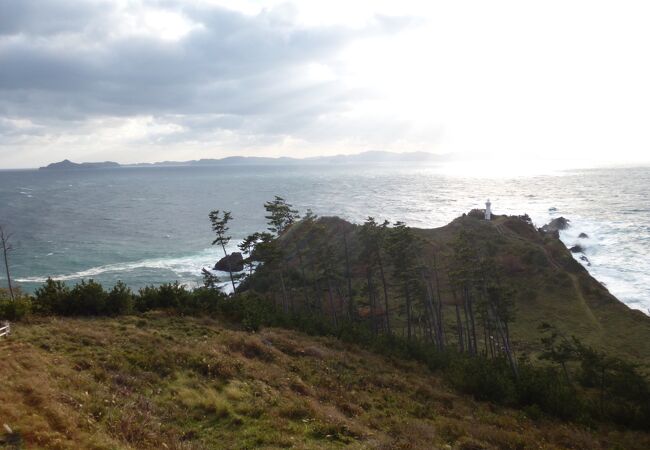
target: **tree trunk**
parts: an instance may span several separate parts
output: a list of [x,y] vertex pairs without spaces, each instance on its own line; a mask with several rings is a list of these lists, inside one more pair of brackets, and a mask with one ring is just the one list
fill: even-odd
[[9,247],[8,242],[8,237],[4,234],[4,230],[0,229],[0,239],[2,244],[4,261],[5,265],[8,287],[9,291],[12,301],[15,301],[15,298],[11,281],[8,259],[8,255]]
[[335,327],[336,328],[338,329],[338,324],[337,317],[334,305],[332,288],[331,281],[331,280],[328,276],[327,280],[328,290],[329,301],[331,312],[332,314]]
[[433,259],[434,264],[433,271],[436,284],[436,290],[438,302],[437,307],[438,332],[440,345],[441,349],[444,349],[445,345],[444,328],[442,302],[442,298],[440,288],[440,283],[438,275],[437,262],[437,258],[434,252]]
[[233,290],[233,295],[235,295],[235,286],[234,279],[231,266],[231,262],[228,256],[227,252],[223,243],[221,243],[222,248],[224,253],[224,255],[227,259],[228,265],[228,269],[231,282]]
[[455,308],[457,327],[457,331],[459,342],[459,350],[462,354],[464,351],[464,335],[461,317],[460,314],[460,309],[458,304],[455,304]]
[[405,284],[406,308],[407,308],[407,341],[411,341],[412,337],[412,333],[411,312],[411,305],[410,290],[408,281],[406,281]]
[[381,255],[378,250],[377,255],[379,268],[383,287],[385,307],[385,318],[387,334],[390,335],[391,331],[389,315],[389,303],[388,290],[384,272],[383,264],[382,260]]
[[351,269],[350,268],[349,255],[347,237],[347,233],[344,233],[343,235],[345,255],[346,269],[347,286],[348,292],[348,313],[352,322],[355,318],[353,301],[352,292]]
[[465,318],[466,329],[467,343],[467,347],[468,353],[473,354],[475,353],[473,346],[472,335],[472,326],[469,318],[468,307],[468,303],[467,298],[465,292],[463,294],[463,310]]
[[305,301],[305,305],[308,309],[311,303],[308,293],[307,284],[307,279],[303,261],[301,249],[297,246],[297,251],[300,267],[302,278],[302,283],[303,293]]
[[369,303],[371,316],[371,324],[373,335],[378,335],[378,329],[376,319],[376,314],[375,299],[374,290],[372,282],[372,276],[370,268],[367,268],[367,286],[369,299]]
[[286,315],[288,312],[288,305],[286,289],[284,279],[283,273],[284,272],[280,271],[280,279],[282,292],[283,300],[283,310]]
[[511,367],[516,378],[519,379],[519,375],[517,363],[512,350],[509,338],[501,321],[492,310],[492,314],[494,317],[495,326],[502,339],[507,358]]
[[570,387],[573,387],[565,361],[562,361],[561,364],[565,377],[567,382]]
[[[438,350],[442,350],[440,343],[440,337],[438,331],[439,328],[437,323],[436,310],[433,300],[433,288],[430,283],[428,279],[424,276],[424,268],[421,274],[422,281],[425,285],[426,297],[426,310],[432,339],[435,343]],[[435,339],[433,339],[433,334],[435,334]]]
[[472,337],[472,348],[475,355],[477,354],[477,345],[476,328],[474,315],[473,308],[473,303],[469,289],[466,288],[466,296],[470,321]]
[[605,394],[605,365],[604,362],[601,368],[601,376],[600,397],[600,404],[601,418],[604,418],[605,416],[604,400]]
[[488,338],[488,330],[487,319],[483,317],[483,322],[484,342],[484,350],[486,359],[489,355],[489,351],[488,346],[489,345]]

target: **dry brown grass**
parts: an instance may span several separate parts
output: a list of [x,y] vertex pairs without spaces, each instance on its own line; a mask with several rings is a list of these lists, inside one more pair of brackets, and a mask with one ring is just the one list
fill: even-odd
[[608,430],[592,431],[576,426],[545,420],[532,421],[521,412],[479,403],[455,393],[419,364],[384,358],[330,338],[315,338],[285,330],[267,329],[255,335],[231,329],[212,319],[175,318],[157,314],[115,319],[49,319],[37,323],[16,325],[14,337],[0,342],[0,373],[4,374],[0,390],[0,424],[6,423],[18,433],[27,448],[249,449],[254,448],[449,449],[561,449],[650,448],[650,438],[647,434]]

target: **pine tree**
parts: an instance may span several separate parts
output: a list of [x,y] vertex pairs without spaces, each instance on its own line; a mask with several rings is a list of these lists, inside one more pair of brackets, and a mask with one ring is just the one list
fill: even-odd
[[227,235],[229,229],[228,224],[232,218],[231,212],[225,210],[222,215],[219,210],[214,210],[209,213],[209,218],[212,224],[212,228],[216,235],[215,239],[212,243],[212,245],[220,245],[224,253],[224,257],[227,258],[229,274],[234,294],[236,289],[230,259],[228,258],[228,254],[226,250],[226,246],[231,239],[231,236]]
[[407,338],[410,342],[413,336],[413,306],[412,302],[414,290],[414,280],[417,274],[417,269],[415,263],[415,238],[411,229],[402,222],[396,222],[390,231],[388,236],[387,249],[391,259],[393,270],[393,276],[397,281],[401,288],[405,301],[407,324]]
[[263,205],[268,214],[265,218],[267,219],[269,225],[268,230],[279,236],[300,217],[297,210],[293,209],[292,205],[286,202],[284,198],[276,195],[273,201],[267,202]]
[[248,268],[249,276],[251,275],[254,267],[253,253],[257,244],[260,239],[260,233],[256,232],[246,237],[238,246],[241,252],[245,255],[244,262],[245,266]]
[[[362,245],[362,258],[366,265],[371,279],[375,269],[379,269],[380,277],[383,289],[386,331],[390,336],[391,328],[389,313],[389,303],[388,286],[385,274],[382,253],[388,222],[385,220],[380,226],[373,217],[368,217],[361,228],[360,233],[360,237]],[[372,284],[372,279],[369,283]]]

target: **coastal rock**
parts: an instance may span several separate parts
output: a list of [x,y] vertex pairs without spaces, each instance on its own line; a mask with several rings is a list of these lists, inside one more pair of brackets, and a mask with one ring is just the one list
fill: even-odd
[[558,231],[567,229],[570,225],[569,220],[563,217],[559,217],[554,219],[550,222],[542,227],[541,230],[546,233],[553,233]]
[[586,234],[587,233],[581,232],[578,237],[578,238],[582,239],[586,239],[590,237]]
[[584,247],[579,244],[577,244],[575,245],[569,249],[572,253],[583,253],[584,251]]
[[585,255],[581,255],[580,258],[581,261],[586,262],[584,263],[588,266],[591,266],[591,264],[589,260]]
[[214,265],[214,270],[222,271],[226,271],[238,272],[243,270],[243,255],[239,252],[234,252],[229,255],[222,258]]

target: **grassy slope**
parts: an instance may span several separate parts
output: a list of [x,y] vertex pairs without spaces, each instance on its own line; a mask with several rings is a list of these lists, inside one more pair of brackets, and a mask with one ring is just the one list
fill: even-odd
[[50,319],[34,323],[16,325],[13,337],[0,341],[2,383],[0,387],[0,420],[19,432],[27,448],[175,448],[179,449],[228,448],[350,448],[419,449],[452,448],[551,449],[650,448],[649,434],[600,430],[595,432],[552,421],[527,419],[523,413],[479,403],[453,393],[434,375],[418,364],[387,359],[330,338],[316,338],[285,330],[266,329],[256,335],[236,330],[212,319],[179,318],[150,313],[142,317],[124,317],[116,319]]
[[517,290],[516,318],[513,327],[513,335],[521,350],[535,350],[540,337],[536,327],[542,322],[550,322],[567,335],[575,335],[587,343],[643,365],[647,371],[650,367],[650,318],[639,311],[631,309],[615,298],[577,262],[559,239],[542,235],[517,218],[498,216],[491,224],[465,216],[440,229],[421,231],[424,236],[443,247],[448,244],[454,231],[462,227],[473,228],[478,236],[495,243],[496,259],[502,261],[504,279]]
[[[424,263],[432,266],[434,250],[437,257],[443,302],[452,306],[453,300],[446,273],[453,256],[451,245],[461,228],[467,230],[479,241],[486,243],[500,266],[500,275],[503,283],[516,289],[516,317],[512,329],[516,351],[534,354],[539,348],[540,334],[537,328],[542,322],[549,322],[569,336],[574,335],[594,347],[605,350],[641,365],[646,372],[650,372],[650,317],[628,307],[614,297],[578,263],[560,240],[551,236],[542,234],[523,220],[515,217],[495,216],[493,221],[489,222],[469,216],[463,216],[442,227],[434,229],[415,229],[416,234],[423,239]],[[359,228],[340,219],[327,217],[320,219],[329,241],[339,248],[339,254],[343,254],[342,233],[346,232],[352,261],[353,285],[361,293],[366,280],[363,264],[355,260],[360,250],[357,234]],[[295,255],[295,242],[302,242],[305,247],[311,238],[299,224],[282,238],[288,250]],[[447,335],[453,338],[455,334],[453,321],[455,312],[452,307],[446,307],[444,313],[448,324]],[[403,318],[393,312],[395,324],[403,323]],[[357,300],[362,305],[368,301],[360,295]],[[391,297],[399,297],[399,292],[393,289]],[[298,266],[297,258],[293,257],[293,265]]]

